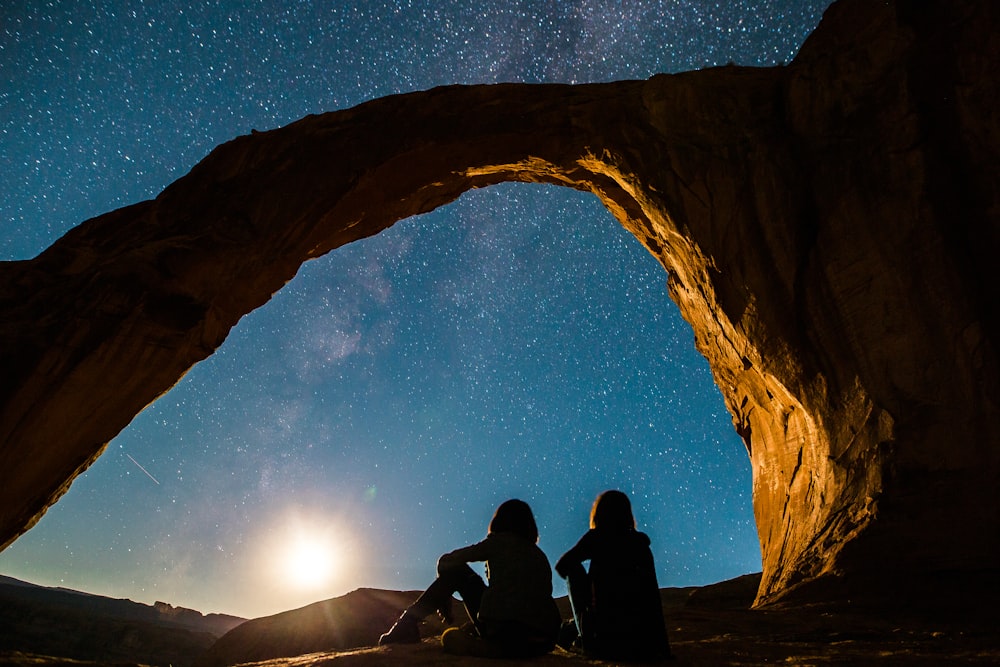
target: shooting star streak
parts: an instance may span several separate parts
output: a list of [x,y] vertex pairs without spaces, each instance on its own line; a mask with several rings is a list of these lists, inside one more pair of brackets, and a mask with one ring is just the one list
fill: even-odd
[[161,483],[152,475],[128,453],[125,453],[126,458],[127,457],[143,472],[155,483],[158,485]]

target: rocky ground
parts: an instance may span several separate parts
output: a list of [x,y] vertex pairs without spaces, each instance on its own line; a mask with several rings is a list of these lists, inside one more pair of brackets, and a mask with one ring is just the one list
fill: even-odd
[[[986,612],[978,604],[942,615],[927,609],[904,609],[891,612],[876,609],[809,605],[792,609],[749,610],[757,578],[751,576],[700,589],[676,589],[665,596],[666,612],[676,665],[718,666],[793,665],[896,665],[907,666],[974,665],[1000,665],[1000,625],[995,611]],[[336,653],[318,653],[294,658],[256,663],[259,667],[299,667],[333,664],[338,667],[413,666],[515,665],[525,662],[488,660],[448,656],[442,652],[436,638],[430,637],[419,645],[372,648]],[[558,650],[549,656],[529,662],[536,666],[611,665]]]
[[[1000,633],[992,586],[985,586],[977,600],[952,599],[948,609],[910,603],[887,607],[851,605],[810,604],[786,609],[750,610],[759,575],[750,575],[704,588],[664,589],[665,612],[676,659],[670,664],[707,666],[796,665],[885,665],[919,666],[1000,664]],[[338,667],[404,667],[485,665],[489,667],[522,664],[526,661],[488,660],[444,655],[431,624],[427,635],[421,644],[321,652],[251,663],[257,667],[309,667],[332,664]],[[558,650],[547,656],[527,662],[537,667],[611,664]],[[36,656],[0,654],[0,665],[95,664],[52,660]]]

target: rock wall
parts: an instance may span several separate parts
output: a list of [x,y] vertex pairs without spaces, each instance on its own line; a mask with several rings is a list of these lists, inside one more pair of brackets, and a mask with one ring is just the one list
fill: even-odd
[[757,603],[785,600],[834,574],[891,587],[902,576],[1000,567],[1000,393],[997,354],[998,283],[990,270],[1000,246],[997,100],[999,6],[991,0],[843,0],[832,7],[791,66],[766,69],[727,67],[639,81],[580,86],[522,85],[451,87],[382,99],[225,143],[156,198],[82,223],[34,260],[0,264],[0,544],[6,545],[31,526],[134,416],[222,343],[231,327],[290,280],[304,261],[455,199],[466,190],[505,181],[547,182],[594,192],[666,267],[671,295],[694,330],[698,349],[707,357],[753,463],[755,509],[765,568]]

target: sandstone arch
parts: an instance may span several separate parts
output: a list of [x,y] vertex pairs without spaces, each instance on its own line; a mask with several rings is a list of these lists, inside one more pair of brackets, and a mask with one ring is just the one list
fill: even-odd
[[0,543],[6,545],[34,523],[141,409],[217,348],[241,316],[266,302],[309,259],[457,198],[464,190],[509,180],[547,182],[594,192],[666,267],[671,292],[709,362],[754,465],[754,503],[765,568],[757,602],[781,600],[803,585],[837,574],[879,578],[888,574],[997,568],[1000,551],[1000,395],[997,359],[997,288],[990,272],[998,243],[998,139],[995,119],[998,11],[990,0],[880,3],[845,0],[834,6],[791,66],[764,70],[730,67],[640,81],[581,86],[512,85],[445,88],[376,101],[227,142],[156,198],[86,221],[33,260],[0,265],[0,481]]

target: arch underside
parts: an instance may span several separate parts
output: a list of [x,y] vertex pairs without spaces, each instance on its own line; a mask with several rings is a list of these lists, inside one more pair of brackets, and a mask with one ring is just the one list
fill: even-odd
[[[749,452],[754,474],[754,505],[765,570],[757,602],[774,602],[823,577],[996,567],[1000,544],[995,333],[983,315],[997,295],[987,290],[986,265],[968,259],[941,219],[933,149],[915,140],[922,128],[895,119],[923,114],[906,89],[906,63],[920,58],[920,43],[891,10],[856,1],[839,3],[791,67],[766,70],[731,67],[637,81],[579,86],[523,85],[452,87],[386,98],[225,143],[156,198],[86,221],[33,260],[0,265],[0,338],[5,374],[0,380],[0,542],[5,546],[29,528],[140,410],[172,387],[192,365],[212,354],[241,317],[264,303],[293,277],[303,262],[453,200],[467,190],[506,181],[544,182],[593,192],[666,268],[670,293],[692,329]],[[845,15],[897,40],[888,52],[840,26]],[[965,49],[981,49],[993,36],[984,20],[951,37]],[[991,103],[970,97],[965,124],[990,117]],[[988,206],[962,213],[979,215],[995,246],[997,221]],[[858,53],[867,53],[875,71],[851,79]],[[992,81],[987,58],[962,75]],[[846,116],[835,112],[849,102],[862,111]],[[980,197],[996,197],[992,183],[982,183]]]

